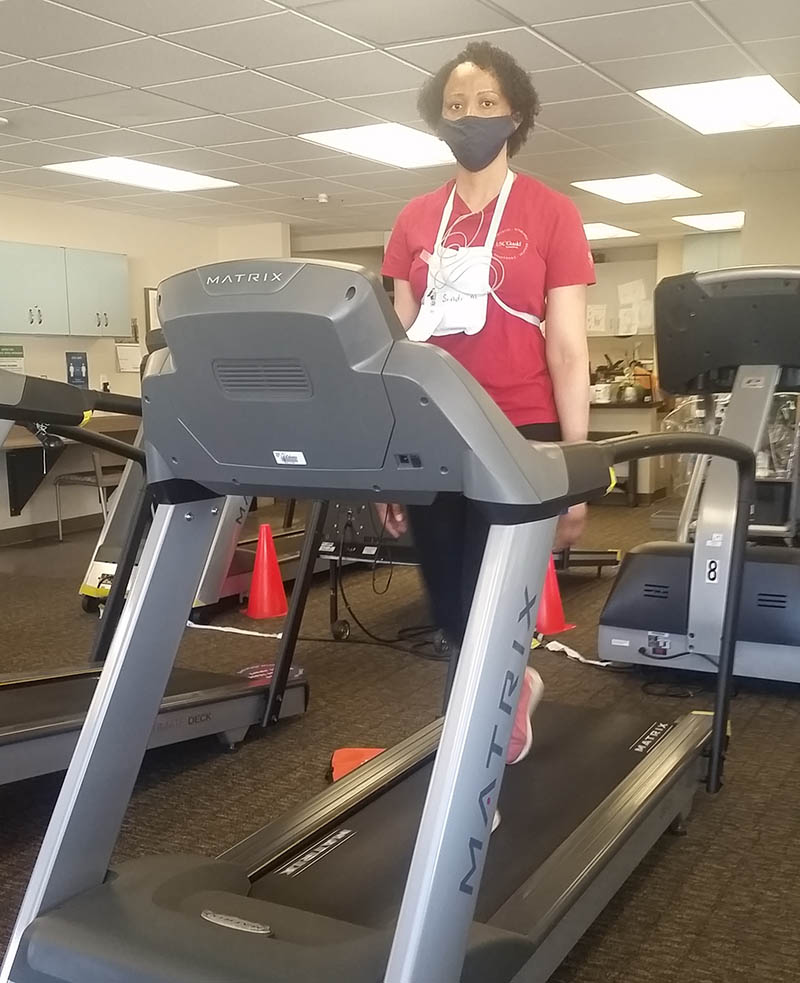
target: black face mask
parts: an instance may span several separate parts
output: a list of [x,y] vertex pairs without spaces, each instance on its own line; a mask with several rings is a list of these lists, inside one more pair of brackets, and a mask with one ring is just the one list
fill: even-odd
[[438,134],[450,148],[458,163],[466,169],[473,172],[482,170],[495,160],[504,145],[517,128],[512,116],[484,117],[466,116],[454,121],[443,119],[439,123]]

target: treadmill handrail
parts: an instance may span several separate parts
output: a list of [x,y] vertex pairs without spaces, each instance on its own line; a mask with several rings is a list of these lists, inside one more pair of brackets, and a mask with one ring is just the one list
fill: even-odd
[[609,449],[615,463],[670,453],[696,453],[729,459],[736,463],[738,482],[736,506],[736,517],[731,545],[730,568],[726,592],[714,708],[714,718],[707,785],[708,792],[717,793],[721,787],[733,676],[736,628],[738,624],[741,592],[751,506],[755,499],[755,455],[749,447],[729,438],[701,433],[663,433],[651,435],[639,435],[600,442]]
[[124,415],[142,416],[141,398],[126,395],[79,388],[68,383],[13,373],[0,369],[0,418],[17,421],[75,426],[82,424],[87,413],[98,411]]

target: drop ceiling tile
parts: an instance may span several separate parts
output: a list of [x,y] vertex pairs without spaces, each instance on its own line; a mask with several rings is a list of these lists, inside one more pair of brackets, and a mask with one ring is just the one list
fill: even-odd
[[173,34],[170,39],[189,48],[226,59],[243,67],[255,69],[359,51],[365,48],[364,44],[289,11],[249,20]]
[[8,112],[9,126],[3,131],[4,135],[28,139],[48,140],[58,138],[110,130],[110,126],[101,122],[42,108],[26,107]]
[[203,200],[193,194],[166,192],[146,192],[142,193],[142,189],[135,189],[139,192],[132,200],[138,205],[160,209],[166,209],[170,211],[178,211],[185,208],[196,209]]
[[718,80],[758,74],[758,70],[747,56],[732,44],[717,47],[595,63],[597,69],[632,91],[641,89]]
[[453,177],[453,167],[445,166],[417,170],[403,169],[396,169],[368,174],[361,174],[348,177],[347,183],[357,187],[378,191],[395,196],[410,190],[415,194],[427,187],[438,187]]
[[269,182],[294,179],[297,172],[294,166],[290,169],[264,164],[251,164],[238,167],[211,170],[208,173],[216,177],[243,185],[258,185]]
[[634,52],[638,56],[666,53],[726,44],[726,37],[692,5],[684,3],[650,9],[594,17],[548,25],[539,29],[544,36],[565,48],[581,60],[592,63],[629,57]]
[[0,183],[0,195],[5,195],[9,196],[43,200],[49,201],[55,203],[65,203],[69,201],[71,196],[61,189],[55,188],[46,188],[26,187],[4,183]]
[[0,110],[4,111],[21,108],[23,104],[16,101],[6,100],[0,98]]
[[4,51],[29,58],[42,58],[79,49],[88,49],[136,37],[136,32],[95,18],[65,7],[47,3],[43,0],[5,0],[0,5],[0,35]]
[[85,178],[42,169],[38,165],[31,168],[15,170],[4,174],[4,180],[8,183],[12,183],[30,187],[59,187],[63,189],[84,183]]
[[357,0],[329,0],[327,2],[305,7],[304,12],[324,23],[358,37],[362,37],[379,44],[395,44],[400,42],[451,36],[455,24],[461,34],[482,32],[514,26],[508,17],[473,0],[405,0],[401,3]]
[[27,61],[0,68],[0,96],[24,103],[39,105],[65,99],[80,98],[110,92],[122,87],[113,82],[101,80],[71,71],[32,61]]
[[14,55],[1,51],[0,52],[0,66],[3,66],[15,63],[21,60],[19,56]]
[[226,153],[256,162],[271,164],[278,163],[301,161],[329,156],[331,152],[330,148],[326,148],[309,142],[289,137],[226,145],[223,149]]
[[17,162],[19,166],[29,166],[40,167],[47,164],[53,164],[71,161],[90,159],[92,155],[83,151],[76,150],[39,142],[32,141],[3,148],[0,157],[7,162]]
[[624,94],[552,104],[543,107],[540,116],[541,120],[549,127],[559,130],[608,123],[625,122],[658,117],[658,113],[642,100],[630,95]]
[[336,156],[312,160],[303,161],[297,168],[305,174],[325,178],[332,178],[341,177],[349,184],[348,176],[366,173],[384,172],[390,169],[385,164],[348,154],[337,154]]
[[777,81],[796,99],[800,100],[800,73],[781,75],[777,77]]
[[184,144],[156,137],[149,134],[127,129],[113,129],[104,132],[86,135],[60,138],[52,141],[62,146],[82,150],[98,156],[126,156],[131,157],[185,148]]
[[568,136],[594,147],[605,147],[646,143],[650,144],[684,138],[690,138],[693,132],[666,118],[656,118],[647,120],[600,125],[586,126],[566,131]]
[[774,75],[796,72],[800,63],[800,36],[780,39],[756,42],[745,45],[747,49],[767,72]]
[[266,109],[240,114],[239,118],[274,131],[290,135],[349,127],[374,123],[376,119],[351,107],[326,100],[276,109]]
[[[328,98],[343,98],[369,94],[390,92],[420,86],[428,76],[420,70],[400,62],[380,50],[295,64],[271,69],[270,75]],[[340,0],[332,0],[335,4]]]
[[546,177],[556,177],[566,182],[582,178],[588,179],[599,177],[613,177],[620,173],[622,163],[610,155],[594,148],[585,148],[526,157],[525,161],[527,169]]
[[76,185],[71,190],[72,200],[88,200],[100,198],[113,198],[128,197],[135,198],[142,194],[142,188],[110,181],[88,181],[84,178],[82,183]]
[[671,0],[496,0],[497,5],[525,22],[532,25],[548,23],[554,21],[565,21],[573,18],[584,17],[663,5]]
[[800,36],[800,4],[795,0],[760,0],[756,6],[752,0],[706,0],[704,7],[710,15],[720,22],[737,40],[745,42],[796,36]]
[[533,82],[543,104],[595,97],[618,93],[618,87],[585,67],[576,65],[547,71],[537,72],[533,75]]
[[162,137],[200,147],[213,147],[231,143],[262,139],[281,135],[270,130],[264,129],[249,122],[221,115],[212,115],[198,118],[150,125],[138,128],[142,133],[158,137]]
[[417,101],[419,93],[418,87],[406,90],[344,99],[345,103],[357,109],[388,121],[399,122],[409,122],[418,120]]
[[576,148],[578,144],[572,135],[567,135],[550,130],[537,123],[526,144],[525,144],[519,153],[536,154]]
[[274,193],[264,189],[242,186],[235,186],[226,188],[210,189],[206,191],[197,191],[193,197],[200,199],[244,205],[249,207],[257,205],[264,205],[278,196]]
[[314,96],[295,87],[250,71],[243,71],[238,73],[200,80],[183,82],[155,87],[152,91],[174,100],[178,100],[216,113],[229,114],[261,109],[287,106],[314,101]]
[[[23,166],[16,162],[11,162],[0,159],[0,174],[3,173],[23,170]],[[3,148],[0,147],[0,158],[2,157],[3,152]]]
[[431,72],[436,72],[442,65],[462,51],[468,43],[485,40],[505,50],[530,72],[537,72],[573,64],[572,59],[524,28],[513,29],[475,35],[462,36],[440,40],[393,47],[388,50],[414,65]]
[[236,66],[152,37],[56,57],[50,60],[52,64],[78,71],[133,87],[141,87],[218,75],[235,72]]
[[226,0],[222,3],[217,0],[136,0],[130,3],[119,0],[60,0],[62,5],[84,11],[118,24],[122,24],[151,35],[161,35],[171,32],[239,20],[262,15],[269,10],[278,10],[278,6],[266,0]]
[[0,148],[14,145],[26,142],[23,138],[21,138],[10,136],[5,136],[0,133]]
[[[340,196],[346,192],[354,193],[354,188],[323,178],[294,178],[296,179],[259,184],[259,188],[270,191],[278,198],[282,199],[289,198],[299,198],[305,196],[315,196],[323,191],[333,195]],[[281,210],[276,205],[274,210]]]
[[[118,92],[75,100],[70,100],[51,104],[60,111],[74,114],[120,126],[131,127],[170,120],[196,117],[203,114],[202,108],[194,107],[165,97],[154,92],[131,89],[127,89]],[[191,85],[196,83],[177,83],[181,85]]]
[[146,162],[204,174],[211,170],[244,166],[251,162],[238,156],[203,148],[189,148],[164,151],[140,157]]

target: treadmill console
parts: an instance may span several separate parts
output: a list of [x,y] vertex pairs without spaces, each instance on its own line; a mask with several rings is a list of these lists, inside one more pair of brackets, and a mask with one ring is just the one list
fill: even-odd
[[654,290],[655,334],[658,353],[660,384],[672,394],[702,394],[731,390],[738,367],[742,365],[778,365],[785,369],[779,387],[784,390],[800,388],[800,267],[775,268],[755,267],[700,273],[687,273],[663,279]]

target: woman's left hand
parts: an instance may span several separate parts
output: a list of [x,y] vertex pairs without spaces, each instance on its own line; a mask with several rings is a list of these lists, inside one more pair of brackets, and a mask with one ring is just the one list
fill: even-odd
[[554,545],[554,550],[560,550],[574,545],[583,533],[587,519],[587,505],[583,503],[571,507],[568,512],[560,517],[557,526]]

